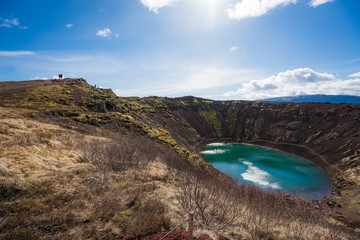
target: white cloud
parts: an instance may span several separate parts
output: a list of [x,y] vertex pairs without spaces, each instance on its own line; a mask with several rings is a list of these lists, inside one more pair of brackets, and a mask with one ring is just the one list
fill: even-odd
[[117,34],[116,32],[115,37],[118,38],[119,36],[118,32]]
[[112,32],[109,28],[105,28],[101,30],[98,30],[97,34],[96,32],[96,35],[107,38],[108,36],[109,38]]
[[30,55],[35,55],[35,53],[30,51],[0,51],[0,56],[11,57],[16,57]]
[[152,11],[157,14],[158,14],[160,8],[167,6],[170,6],[175,3],[181,0],[141,0],[142,4],[148,8],[150,12],[151,11]]
[[66,28],[70,28],[74,26],[74,24],[66,24],[66,26],[65,24]]
[[36,77],[31,77],[30,80],[47,80],[50,78],[46,77],[34,76]]
[[20,23],[18,19],[16,18],[10,19],[0,18],[0,27],[5,27],[10,28],[15,27],[20,25]]
[[238,50],[238,47],[236,46],[231,47],[229,48],[229,52],[233,52]]
[[12,28],[16,27],[20,29],[26,29],[29,27],[25,26],[22,26],[20,23],[19,19],[17,18],[0,18],[0,27]]
[[229,97],[237,96],[241,99],[245,99],[252,100],[265,98],[315,94],[328,94],[335,95],[339,94],[354,95],[360,95],[360,81],[357,79],[353,79],[343,80],[336,78],[333,74],[316,72],[309,68],[298,68],[300,69],[289,70],[263,79],[253,80],[243,84],[242,87],[236,90],[225,93],[224,96]]
[[354,73],[347,76],[349,77],[356,78],[360,78],[360,72],[356,72],[358,73]]
[[232,6],[232,8],[226,9],[227,14],[230,19],[235,19],[239,20],[244,18],[253,17],[257,17],[265,14],[272,9],[273,9],[279,6],[285,6],[292,3],[294,4],[298,1],[296,0],[241,0],[241,1]]
[[310,4],[309,2],[310,6],[315,7],[317,7],[318,6],[326,3],[336,1],[334,0],[311,0]]

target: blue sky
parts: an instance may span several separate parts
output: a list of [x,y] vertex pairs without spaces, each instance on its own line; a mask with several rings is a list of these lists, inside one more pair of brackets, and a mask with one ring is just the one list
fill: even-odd
[[190,95],[214,99],[256,99],[307,94],[346,94],[360,96],[360,1],[356,0],[51,0],[0,0],[0,81],[10,81],[55,78],[60,72],[66,77],[81,77],[86,79],[90,84],[113,89],[119,96],[149,96],[153,95],[173,97]]

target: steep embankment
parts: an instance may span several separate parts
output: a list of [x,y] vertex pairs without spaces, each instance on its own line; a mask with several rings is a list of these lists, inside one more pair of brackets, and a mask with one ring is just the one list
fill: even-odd
[[228,138],[239,141],[269,141],[275,143],[287,143],[298,146],[302,145],[313,152],[324,157],[327,162],[319,160],[318,164],[325,168],[329,165],[333,165],[339,163],[341,159],[354,155],[360,148],[360,105],[352,104],[308,103],[297,104],[293,103],[278,103],[235,101],[214,101],[189,97],[177,99],[149,98],[143,99],[155,109],[156,113],[149,115],[156,122],[173,133],[174,138],[186,139],[189,145],[193,145],[199,140],[206,140],[216,138]]

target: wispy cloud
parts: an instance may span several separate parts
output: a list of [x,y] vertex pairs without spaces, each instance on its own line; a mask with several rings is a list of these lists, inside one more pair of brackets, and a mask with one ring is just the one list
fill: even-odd
[[230,19],[235,19],[239,20],[244,18],[253,17],[258,17],[265,14],[269,11],[277,7],[281,6],[285,6],[292,3],[294,4],[298,1],[296,0],[241,0],[241,1],[237,3],[230,8],[226,9],[227,14]]
[[10,19],[0,18],[0,27],[5,27],[10,28],[19,26],[20,24],[19,20],[16,18]]
[[[150,78],[139,87],[139,85],[126,89],[118,89],[115,91],[118,95],[125,96],[147,96],[151,95],[168,96],[176,96],[195,95],[201,97],[219,97],[219,88],[224,88],[245,82],[255,77],[258,71],[251,69],[238,69],[222,67],[209,67],[200,65],[192,64],[192,66],[183,65],[179,68],[180,62],[178,65],[179,69],[175,69],[176,73],[173,72],[169,74],[165,69],[163,75],[157,75],[156,78]],[[145,77],[147,75],[146,70],[144,70],[145,74]],[[169,83],[169,78],[173,80]]]
[[109,38],[112,32],[109,28],[105,28],[101,30],[97,30],[99,31],[95,34],[102,37]]
[[233,52],[238,50],[238,46],[233,46],[229,48],[229,52]]
[[19,19],[17,18],[0,18],[0,27],[13,28],[27,29],[29,27],[25,26],[22,26],[20,23]]
[[66,28],[70,28],[74,26],[74,24],[66,24],[66,26],[65,24]]
[[141,3],[149,9],[149,11],[153,11],[154,13],[158,14],[160,8],[167,6],[170,6],[175,3],[181,0],[141,0]]
[[323,4],[335,1],[336,0],[311,0],[310,4],[309,2],[310,6],[315,7],[316,7]]
[[35,55],[35,53],[30,51],[0,51],[0,56],[7,57],[16,57],[30,55]]
[[332,74],[326,73],[320,73],[308,68],[300,68],[298,69],[290,70],[262,79],[255,79],[243,84],[242,87],[234,91],[231,91],[224,94],[225,97],[229,97],[252,100],[265,98],[287,96],[291,96],[311,94],[331,94],[335,95],[339,94],[360,95],[360,82],[356,79],[351,79],[345,80],[339,79]]
[[356,72],[358,73],[354,73],[347,76],[349,77],[354,78],[360,78],[360,72]]
[[79,62],[86,61],[92,59],[94,59],[94,57],[90,56],[71,56],[62,58],[58,58],[50,56],[47,56],[48,59],[52,61],[59,62]]

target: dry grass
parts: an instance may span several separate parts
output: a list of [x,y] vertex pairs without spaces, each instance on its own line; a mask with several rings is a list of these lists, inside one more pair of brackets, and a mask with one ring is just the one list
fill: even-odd
[[34,238],[41,239],[81,239],[96,238],[115,239],[125,235],[152,233],[169,229],[171,220],[166,216],[167,210],[166,205],[156,199],[152,199],[151,195],[157,188],[153,181],[153,176],[147,174],[146,170],[137,171],[138,176],[134,177],[133,171],[127,171],[120,175],[112,172],[110,178],[105,187],[99,191],[97,184],[101,179],[96,173],[96,169],[88,164],[77,164],[62,171],[54,171],[50,174],[22,189],[23,190],[0,202],[0,218],[6,217],[0,228],[0,237],[7,239],[17,237],[21,239],[17,234],[22,233],[33,234]]
[[109,139],[80,134],[74,131],[23,117],[24,112],[1,108],[0,125],[0,239],[118,239],[122,236],[150,234],[168,229],[183,219],[191,208],[196,211],[196,219],[220,230],[234,239],[356,239],[356,235],[344,227],[329,220],[326,213],[319,212],[300,199],[289,199],[281,194],[270,194],[248,185],[238,185],[228,178],[219,178],[200,168],[194,166],[181,156],[167,147],[142,136],[120,135],[115,139]]
[[[166,216],[167,210],[166,205],[160,201],[152,198],[152,194],[158,188],[154,182],[161,181],[155,172],[148,171],[149,164],[157,158],[150,140],[124,137],[110,144],[105,138],[85,136],[52,124],[46,124],[17,115],[8,116],[3,108],[2,116],[0,120],[0,134],[1,156],[0,169],[1,177],[0,192],[1,196],[0,207],[0,238],[9,239],[71,239],[104,238],[111,239],[130,234],[144,234],[167,230],[170,226],[170,219]],[[99,159],[105,160],[104,169],[107,173],[107,179],[105,183],[100,174]],[[105,186],[99,188],[99,181]],[[94,158],[89,160],[89,153]]]
[[68,130],[63,129],[55,125],[42,123],[34,120],[27,119],[19,115],[15,115],[15,111],[7,112],[7,108],[1,108],[2,116],[0,119],[0,178],[3,181],[8,181],[10,176],[16,176],[19,181],[24,182],[31,181],[49,173],[55,170],[59,170],[76,163],[81,154],[79,151],[75,150],[76,143],[79,138],[79,134]]
[[329,217],[327,212],[315,209],[315,206],[309,206],[306,201],[296,198],[288,198],[285,194],[266,192],[253,186],[242,184],[237,184],[231,179],[222,177],[216,178],[213,176],[210,178],[202,175],[186,176],[186,180],[180,187],[177,193],[177,197],[181,205],[185,212],[195,211],[195,218],[209,226],[223,232],[234,239],[347,239],[358,239],[356,233],[333,221]]

